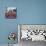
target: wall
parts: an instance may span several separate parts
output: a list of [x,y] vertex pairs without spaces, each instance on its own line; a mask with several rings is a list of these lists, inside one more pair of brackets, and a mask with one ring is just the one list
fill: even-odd
[[[7,37],[10,31],[11,32],[17,32],[18,30],[17,29],[17,25],[20,24],[46,24],[46,0],[0,0],[0,44],[4,44],[9,42],[8,41]],[[5,13],[4,15],[6,7],[17,7],[17,18],[15,19],[5,19]]]

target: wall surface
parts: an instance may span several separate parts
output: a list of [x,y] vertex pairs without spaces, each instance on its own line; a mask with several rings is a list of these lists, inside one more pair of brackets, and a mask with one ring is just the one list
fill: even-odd
[[[8,42],[7,35],[8,37],[9,32],[18,32],[17,25],[20,24],[46,24],[46,0],[0,0],[0,44],[7,44]],[[5,19],[5,13],[4,15],[5,11],[5,9],[8,7],[17,7],[17,18],[15,19]],[[17,41],[16,40],[16,42],[17,42]]]

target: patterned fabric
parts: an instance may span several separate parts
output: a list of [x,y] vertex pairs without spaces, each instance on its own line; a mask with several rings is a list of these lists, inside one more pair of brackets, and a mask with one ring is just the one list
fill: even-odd
[[[21,39],[24,39],[24,38],[28,40],[28,39],[33,39],[31,38],[32,36],[34,37],[39,35],[39,36],[43,36],[41,38],[45,39],[43,37],[44,37],[44,35],[45,34],[43,30],[21,30],[22,33],[22,36]],[[34,36],[33,35],[34,35]]]

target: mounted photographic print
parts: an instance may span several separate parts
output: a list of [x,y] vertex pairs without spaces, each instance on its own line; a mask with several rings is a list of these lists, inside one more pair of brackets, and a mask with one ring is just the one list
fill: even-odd
[[6,7],[5,16],[8,20],[9,19],[16,19],[16,7],[8,7],[7,9]]

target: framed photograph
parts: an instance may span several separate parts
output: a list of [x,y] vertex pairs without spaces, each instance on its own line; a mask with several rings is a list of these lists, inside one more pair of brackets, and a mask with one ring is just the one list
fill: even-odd
[[6,9],[5,14],[5,18],[10,19],[16,19],[16,7],[9,7],[7,8]]

